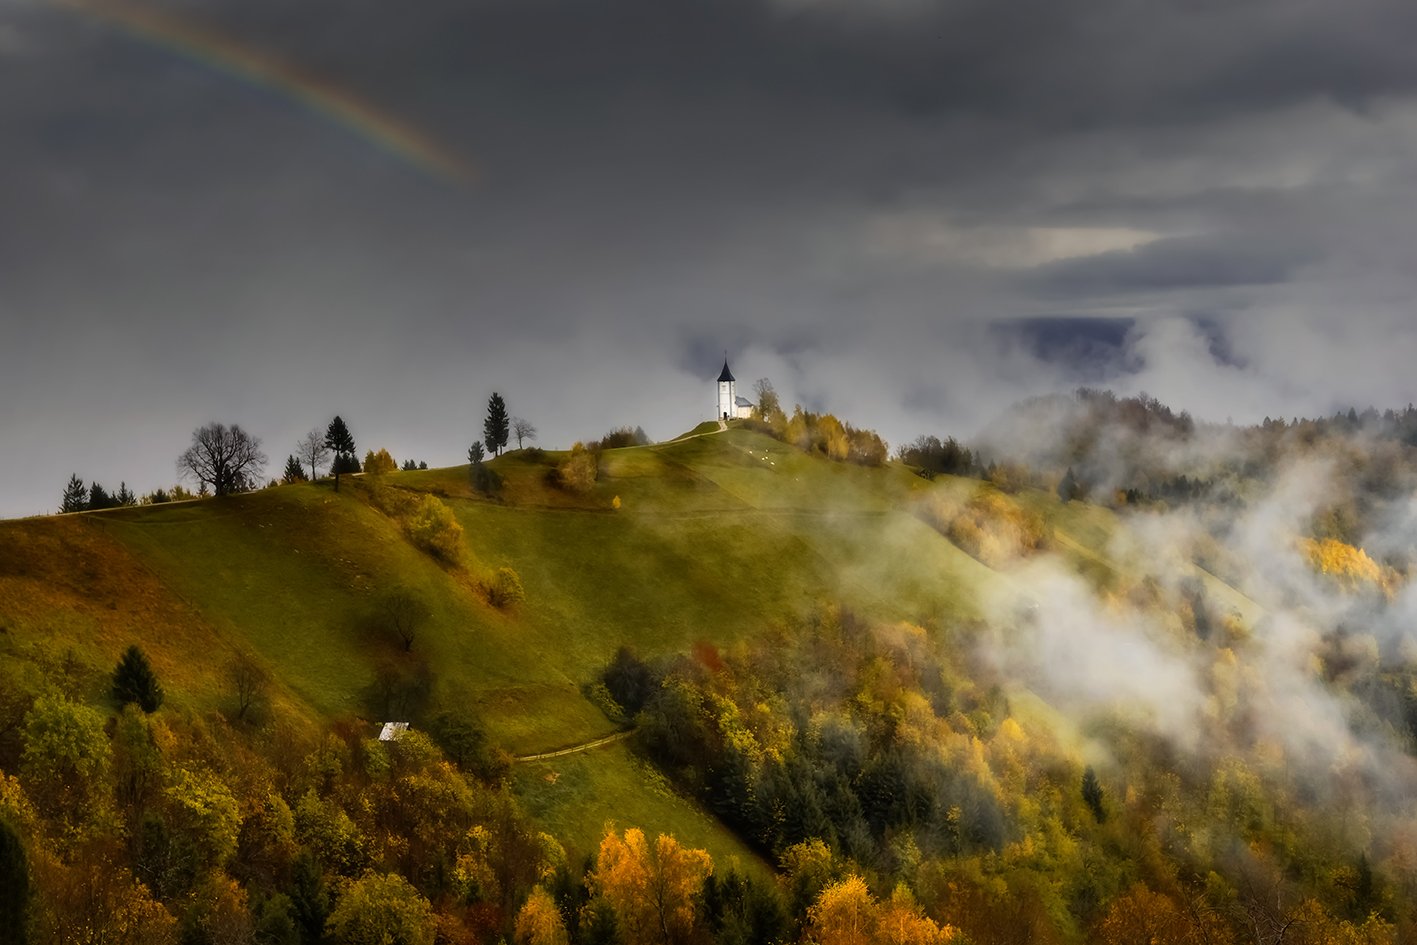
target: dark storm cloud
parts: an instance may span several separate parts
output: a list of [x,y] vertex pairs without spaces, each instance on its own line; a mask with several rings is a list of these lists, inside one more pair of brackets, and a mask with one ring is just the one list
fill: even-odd
[[1262,285],[1282,282],[1315,256],[1310,250],[1269,242],[1257,243],[1246,236],[1222,238],[1177,237],[1158,240],[1131,250],[1106,252],[1077,260],[1054,263],[1040,267],[1033,278],[1040,293],[1051,296],[1089,296],[1136,291],[1198,287]]
[[[488,393],[499,388],[553,447],[627,422],[668,437],[704,417],[725,347],[743,384],[769,375],[787,400],[835,410],[898,441],[926,430],[963,433],[1013,397],[1098,376],[1122,388],[1141,387],[1204,416],[1305,412],[1341,401],[1405,402],[1416,396],[1401,359],[1416,355],[1408,249],[1417,235],[1416,9],[1406,2],[928,2],[924,0],[447,0],[396,6],[371,0],[152,0],[153,7],[294,68],[431,137],[478,168],[471,188],[443,179],[285,92],[243,80],[202,50],[173,50],[82,13],[32,0],[0,1],[0,440],[17,461],[0,474],[0,513],[47,509],[68,473],[147,488],[172,480],[172,461],[197,423],[224,418],[260,432],[274,460],[306,429],[341,411],[366,446],[451,464],[462,457]],[[1038,318],[1121,319],[1133,328],[1104,352],[1080,329],[1073,350],[989,325]]]

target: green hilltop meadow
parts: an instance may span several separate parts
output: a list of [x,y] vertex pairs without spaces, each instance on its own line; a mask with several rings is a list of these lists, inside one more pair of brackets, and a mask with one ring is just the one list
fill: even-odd
[[[495,500],[472,489],[466,467],[388,473],[386,489],[438,496],[456,515],[473,569],[511,566],[525,585],[526,600],[505,610],[489,605],[467,578],[419,549],[371,499],[368,478],[348,476],[337,494],[328,479],[210,500],[0,523],[0,616],[6,661],[75,658],[96,669],[110,667],[132,642],[143,646],[167,692],[169,707],[199,713],[224,710],[233,698],[226,665],[237,652],[251,653],[269,672],[278,703],[312,723],[356,716],[372,723],[403,708],[380,697],[378,676],[390,664],[408,664],[429,698],[472,707],[495,742],[513,757],[555,751],[613,734],[620,728],[585,693],[618,648],[626,644],[649,656],[684,652],[701,643],[726,648],[780,620],[798,618],[830,600],[887,619],[948,619],[973,613],[973,588],[994,575],[915,516],[911,503],[925,491],[957,488],[957,480],[926,481],[898,463],[872,469],[815,458],[760,433],[732,429],[662,444],[605,451],[593,489],[572,494],[546,482],[563,452],[515,451],[488,463],[503,480]],[[531,804],[580,842],[594,844],[608,819],[681,834],[721,852],[742,850],[620,749],[600,751],[575,794],[535,783],[557,765],[544,762],[520,780]],[[377,628],[382,594],[406,590],[427,604],[410,649]]]
[[[1401,790],[1417,725],[1417,671],[1394,641],[1351,629],[1399,599],[1411,565],[1397,552],[1371,558],[1357,540],[1402,489],[1365,482],[1279,534],[1275,563],[1252,569],[1239,554],[1307,450],[1359,456],[1357,428],[1257,428],[1234,462],[1180,475],[1175,440],[1209,435],[1153,403],[1080,392],[1075,401],[1026,408],[1074,424],[1067,452],[983,461],[954,442],[922,438],[887,460],[879,438],[822,415],[703,425],[670,442],[566,451],[514,450],[467,467],[398,470],[387,456],[371,471],[202,499],[0,522],[0,888],[20,889],[0,906],[13,941],[214,942],[819,942],[1238,942],[1282,928],[1307,929],[1295,942],[1388,942],[1412,924],[1407,892],[1417,889],[1417,823]],[[1126,465],[1103,462],[1098,433],[1131,416]],[[1304,715],[1328,699],[1348,727],[1321,729]],[[411,722],[407,735],[379,741],[383,722]],[[1295,621],[1320,628],[1299,647]]]

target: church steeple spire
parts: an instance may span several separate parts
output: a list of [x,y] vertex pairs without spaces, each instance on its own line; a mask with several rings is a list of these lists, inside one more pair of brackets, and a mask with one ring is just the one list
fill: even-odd
[[717,404],[716,417],[720,420],[726,421],[737,416],[737,408],[736,381],[729,367],[726,352],[723,368],[717,380]]

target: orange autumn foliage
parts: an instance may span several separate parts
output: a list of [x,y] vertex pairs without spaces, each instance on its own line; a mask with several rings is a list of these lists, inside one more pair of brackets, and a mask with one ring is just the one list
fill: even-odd
[[696,900],[706,878],[712,871],[712,860],[705,850],[685,848],[672,836],[660,834],[651,847],[641,830],[631,827],[621,837],[612,829],[607,831],[600,845],[596,870],[586,878],[594,893],[609,902],[616,914],[625,945],[671,945],[692,940],[697,920]]

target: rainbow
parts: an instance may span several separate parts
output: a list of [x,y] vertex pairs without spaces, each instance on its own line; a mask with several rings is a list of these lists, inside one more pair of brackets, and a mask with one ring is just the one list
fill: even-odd
[[251,86],[273,91],[307,111],[344,129],[420,171],[455,184],[469,183],[477,176],[469,162],[421,132],[325,80],[246,47],[217,33],[163,13],[118,0],[51,0],[58,6],[95,18],[150,46],[156,47]]

